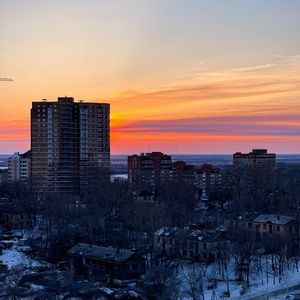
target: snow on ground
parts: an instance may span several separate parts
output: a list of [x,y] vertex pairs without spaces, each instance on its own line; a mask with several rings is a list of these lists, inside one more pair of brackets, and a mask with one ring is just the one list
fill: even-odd
[[20,250],[25,247],[19,246],[18,245],[18,239],[14,239],[9,242],[13,242],[13,246],[9,249],[4,250],[2,251],[2,255],[0,255],[0,261],[4,264],[6,265],[9,270],[18,267],[31,268],[49,265],[45,262],[39,261],[32,259]]
[[30,287],[34,290],[42,290],[45,288],[43,286],[34,284],[31,284]]
[[34,267],[41,266],[45,265],[41,263],[28,257],[23,253],[18,251],[16,246],[11,247],[13,248],[7,250],[3,250],[3,254],[1,255],[0,256],[0,260],[3,264],[7,265],[8,269],[11,269],[19,265],[23,265],[25,267]]
[[[214,263],[208,266],[206,273],[204,278],[203,276],[204,299],[212,299],[213,293],[214,293],[218,300],[222,296],[223,292],[227,291],[227,285],[226,281],[220,281],[221,277],[218,275],[219,271],[218,263]],[[193,298],[188,296],[188,292],[190,289],[189,281],[193,281],[194,274],[193,268],[193,264],[187,263],[180,267],[179,266],[179,271],[177,277],[181,283],[181,294],[183,295],[182,300],[188,300]],[[234,281],[234,278],[230,278],[228,282],[230,294],[231,297],[239,296],[241,289],[241,285]],[[218,278],[217,285],[214,291],[208,288],[209,283],[211,278]],[[200,264],[195,263],[195,273],[201,272]],[[196,276],[195,280],[198,280],[197,275]]]
[[[234,267],[234,260],[232,259],[228,265],[228,276],[226,270],[224,276],[225,280],[223,280],[217,263],[210,264],[203,279],[204,299],[221,299],[223,294],[227,291],[227,281],[230,293],[230,299],[237,300],[258,297],[263,294],[282,289],[286,289],[288,294],[288,289],[293,286],[300,284],[300,267],[298,272],[290,266],[285,272],[281,279],[277,276],[274,283],[273,275],[269,274],[267,280],[265,268],[262,272],[256,272],[253,266],[253,271],[250,275],[250,286],[248,289],[245,284],[241,282],[237,282]],[[188,294],[190,280],[198,276],[193,275],[193,264],[185,262],[182,266],[179,266],[178,271],[177,278],[181,284],[180,289],[182,297],[181,300],[188,300],[192,298]],[[217,286],[214,291],[208,287],[211,278],[217,278]],[[195,263],[195,273],[200,272],[201,270],[200,264]],[[273,299],[284,299],[280,296],[276,297]],[[215,298],[213,298],[213,293],[215,294]],[[269,264],[268,268],[271,269]]]
[[281,279],[278,276],[274,278],[271,274],[268,277],[268,283],[267,281],[265,269],[263,275],[260,275],[256,273],[251,274],[250,287],[242,297],[235,298],[236,300],[241,299],[246,299],[251,296],[252,297],[259,296],[266,293],[278,290],[286,289],[288,293],[288,288],[292,287],[296,285],[300,284],[300,268],[298,272],[290,266],[290,268],[286,270],[284,274]]

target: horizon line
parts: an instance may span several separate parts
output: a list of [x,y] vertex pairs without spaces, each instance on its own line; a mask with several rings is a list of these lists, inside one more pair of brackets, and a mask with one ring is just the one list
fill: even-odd
[[[111,156],[122,155],[128,156],[133,155],[139,155],[143,153],[161,152],[162,153],[172,155],[213,155],[231,155],[235,153],[247,153],[249,152],[239,151],[238,151],[230,153],[173,153],[158,151],[146,151],[144,152],[139,152],[128,154],[130,153],[118,153],[110,154]],[[273,154],[280,155],[300,155],[300,152],[296,153],[284,153],[268,152],[268,154],[275,153]],[[17,151],[10,153],[0,153],[1,156],[8,156],[13,154],[17,152],[22,153],[24,153],[30,150],[30,149],[24,152]]]

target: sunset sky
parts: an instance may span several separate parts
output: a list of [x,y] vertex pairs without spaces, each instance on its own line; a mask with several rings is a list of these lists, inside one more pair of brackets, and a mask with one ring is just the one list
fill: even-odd
[[13,82],[0,81],[0,153],[24,152],[30,148],[30,110],[32,101],[44,98],[55,101],[58,96],[68,95],[80,100],[111,103],[112,154],[160,151],[171,153],[231,153],[237,151],[249,151],[253,148],[265,148],[278,153],[300,153],[300,0],[86,0],[0,0],[0,77],[12,77]]

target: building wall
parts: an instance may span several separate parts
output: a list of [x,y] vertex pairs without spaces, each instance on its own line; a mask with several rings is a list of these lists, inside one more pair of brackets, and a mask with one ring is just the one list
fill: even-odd
[[185,259],[192,260],[197,260],[202,261],[213,260],[216,258],[217,254],[220,249],[229,249],[230,243],[229,241],[200,241],[196,239],[192,239],[186,238],[187,239],[172,237],[167,237],[156,235],[154,238],[154,248],[156,253],[160,255],[172,257],[181,257]]
[[130,186],[135,190],[139,192],[140,191],[157,192],[165,181],[171,178],[172,174],[172,165],[171,156],[164,154],[160,152],[154,152],[150,153],[137,155],[128,156],[128,178]]
[[30,157],[28,157],[17,152],[13,154],[13,156],[8,159],[8,182],[10,183],[19,181],[23,181],[24,182],[30,178],[31,170],[31,161]]
[[107,260],[107,261],[100,259],[77,255],[72,257],[71,258],[71,270],[73,275],[82,275],[88,278],[101,278],[105,277],[109,279],[126,280],[132,279],[136,279],[145,273],[145,262],[143,258],[135,257],[137,258],[130,259],[124,262],[116,262]]
[[197,186],[203,190],[205,190],[205,192],[208,197],[214,192],[221,192],[223,189],[223,178],[221,170],[212,166],[213,165],[206,165],[208,164],[204,165],[199,169],[197,171],[195,177],[196,175],[196,182]]
[[173,163],[173,179],[178,182],[184,182],[190,185],[196,185],[196,178],[195,167],[192,165],[188,165],[183,161],[177,161]]
[[0,170],[0,185],[1,185],[7,182],[8,180],[8,169],[3,169],[5,170]]
[[253,152],[247,153],[242,153],[238,152],[233,155],[233,164],[235,167],[242,166],[246,166],[244,165],[257,167],[264,166],[268,166],[274,168],[275,168],[276,162],[276,154],[272,153],[267,153],[267,150],[263,149],[255,149],[251,151]]
[[268,236],[269,235],[280,235],[288,237],[291,237],[297,233],[297,230],[296,225],[294,222],[290,222],[286,224],[273,224],[269,222],[259,222],[240,220],[231,220],[230,225],[231,229],[236,230],[242,229],[247,231],[256,232],[260,238],[264,239],[263,238]]
[[109,104],[90,103],[80,102],[75,103],[73,98],[68,97],[58,98],[58,102],[33,102],[31,112],[31,138],[32,160],[32,175],[33,191],[37,197],[53,194],[63,194],[74,195],[87,193],[88,186],[92,184],[98,184],[104,173],[108,173],[110,164],[110,109]]

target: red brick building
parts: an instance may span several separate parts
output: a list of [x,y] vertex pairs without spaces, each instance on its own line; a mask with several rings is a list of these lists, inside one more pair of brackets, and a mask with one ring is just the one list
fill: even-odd
[[161,185],[164,181],[169,180],[172,176],[172,165],[171,156],[164,154],[160,152],[154,152],[150,153],[145,154],[128,156],[128,178],[130,186],[132,189],[138,192],[142,192],[145,191],[154,193],[158,191]]

